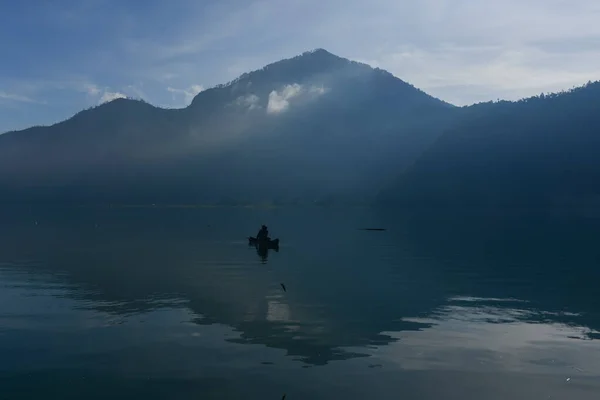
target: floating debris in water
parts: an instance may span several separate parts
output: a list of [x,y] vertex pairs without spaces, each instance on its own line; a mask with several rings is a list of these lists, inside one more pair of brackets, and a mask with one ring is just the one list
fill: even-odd
[[286,286],[282,283],[280,284],[282,288],[284,291],[285,293],[286,291]]

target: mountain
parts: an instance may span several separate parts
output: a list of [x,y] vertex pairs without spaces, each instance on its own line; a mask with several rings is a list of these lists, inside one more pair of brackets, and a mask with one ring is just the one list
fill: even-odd
[[233,203],[266,202],[365,201],[391,182],[424,151],[456,116],[456,107],[432,97],[385,71],[338,57],[321,48],[290,59],[280,61],[241,76],[232,82],[203,91],[185,109],[161,109],[137,100],[119,99],[79,113],[67,120],[49,127],[37,127],[0,135],[0,202],[141,203]]
[[514,102],[485,103],[461,109],[457,118],[448,128],[399,179],[396,183],[381,193],[379,201],[395,205],[427,207],[543,207],[600,205],[600,160],[600,81],[559,94],[543,95]]

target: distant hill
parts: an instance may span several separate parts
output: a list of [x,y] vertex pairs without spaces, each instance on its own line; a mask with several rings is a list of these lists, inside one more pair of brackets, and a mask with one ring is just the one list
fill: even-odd
[[79,113],[67,120],[49,127],[37,127],[0,135],[0,201],[11,202],[140,203],[204,203],[368,201],[391,182],[427,148],[458,115],[456,107],[432,97],[385,71],[338,57],[321,48],[290,59],[280,61],[241,76],[232,82],[200,92],[187,108],[174,110],[157,108],[142,101],[119,99]]
[[460,115],[448,129],[392,186],[381,193],[380,201],[397,206],[448,207],[519,207],[600,206],[600,105],[600,83],[596,82],[560,94],[544,95],[513,102],[486,103],[460,109]]
[[533,97],[516,102],[490,102],[460,108],[436,99],[385,71],[339,57],[319,48],[242,75],[234,81],[200,92],[185,109],[161,109],[139,100],[119,99],[79,113],[67,120],[49,127],[37,127],[0,135],[0,202],[151,204],[344,203],[376,203],[405,207],[531,207],[569,205],[600,205],[600,161],[600,83],[591,83],[564,93]]

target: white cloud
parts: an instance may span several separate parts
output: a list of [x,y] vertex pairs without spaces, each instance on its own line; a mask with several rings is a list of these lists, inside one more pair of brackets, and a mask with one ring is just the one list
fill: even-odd
[[97,85],[90,83],[84,83],[83,86],[83,90],[92,96],[96,96],[100,94],[101,90]]
[[[600,24],[595,23],[600,17],[600,3],[592,0],[569,2],[561,0],[509,0],[498,2],[487,0],[410,0],[402,2],[374,0],[368,9],[359,10],[358,0],[349,0],[346,7],[340,8],[335,20],[329,20],[329,24],[314,24],[311,31],[325,39],[321,46],[352,59],[365,60],[368,64],[380,67],[432,94],[457,104],[466,104],[499,98],[516,99],[545,92],[566,89],[600,78],[600,53],[596,50],[600,44]],[[349,25],[361,35],[353,35],[348,30]]]
[[[391,72],[433,95],[457,105],[466,105],[474,102],[500,99],[515,100],[544,92],[558,91],[580,85],[588,81],[600,78],[600,67],[593,67],[600,64],[600,53],[594,52],[580,53],[579,58],[583,63],[578,66],[571,66],[572,60],[563,54],[549,54],[532,45],[521,47],[508,48],[491,46],[471,46],[463,47],[446,44],[434,50],[403,47],[396,52],[381,57],[379,63],[383,64]],[[444,65],[444,71],[439,70],[440,65]]]
[[307,88],[299,84],[295,83],[284,86],[282,90],[278,91],[274,90],[269,94],[267,109],[267,113],[272,114],[277,114],[285,111],[289,109],[291,100],[307,93],[314,96],[319,96],[326,93],[327,89],[322,86],[315,86],[313,85]]
[[28,103],[41,103],[41,102],[26,96],[13,93],[3,92],[5,91],[0,91],[0,99],[8,100],[12,101]]
[[142,90],[143,84],[139,84],[141,85],[139,87],[135,85],[129,85],[127,86],[125,91],[129,93],[132,93],[136,98],[141,99],[147,99],[147,97],[144,91]]
[[311,86],[308,92],[316,95],[319,96],[324,94],[329,90],[322,86]]
[[184,104],[182,105],[186,106],[189,105],[195,96],[201,92],[205,90],[205,89],[202,85],[194,84],[189,87],[185,89],[179,89],[171,87],[168,87],[167,90],[175,95],[183,96]]
[[267,108],[267,112],[272,114],[279,113],[286,111],[290,107],[289,101],[300,93],[301,89],[301,85],[297,84],[293,84],[291,85],[286,85],[282,91],[280,92],[273,90],[269,95]]
[[128,98],[125,94],[118,92],[104,91],[104,92],[99,101],[99,105],[100,104],[112,101],[121,98]]
[[[500,97],[514,99],[537,94],[542,91],[554,91],[564,89],[600,78],[600,53],[596,50],[600,44],[600,24],[595,23],[600,17],[600,3],[594,0],[583,0],[572,3],[561,0],[507,0],[502,2],[466,0],[408,0],[401,2],[389,0],[375,0],[365,9],[363,1],[355,0],[323,2],[315,0],[291,0],[281,5],[270,3],[258,14],[249,13],[242,26],[246,32],[253,32],[252,39],[238,38],[239,54],[228,58],[221,73],[236,74],[261,67],[264,63],[297,54],[310,48],[323,47],[341,56],[361,60],[384,69],[424,90],[452,102],[463,104]],[[281,32],[282,41],[272,39],[273,47],[252,48],[252,44],[273,31]],[[268,29],[261,29],[260,22],[276,15]],[[310,17],[311,29],[305,32],[300,29]],[[257,2],[249,2],[255,11],[260,9]],[[311,14],[303,10],[301,6],[317,12]]]
[[246,108],[250,110],[261,108],[262,108],[260,104],[259,105],[260,99],[257,95],[253,94],[249,94],[249,95],[240,96],[236,99],[235,104],[238,106]]
[[136,97],[145,100],[146,96],[139,86],[135,85],[128,85],[124,88],[118,90],[114,90],[108,87],[101,87],[95,83],[87,82],[82,83],[78,82],[72,82],[68,86],[74,86],[78,91],[86,93],[90,97],[98,100],[98,104],[100,104],[120,98]]
[[[19,48],[6,50],[7,73],[0,77],[4,103],[20,101],[23,106],[38,98],[52,98],[57,110],[56,118],[76,113],[82,101],[57,85],[22,89],[18,80],[34,81],[36,76],[55,81],[77,78],[78,86],[71,85],[67,89],[85,93],[95,102],[106,92],[132,94],[126,85],[103,89],[117,82],[144,82],[144,89],[156,103],[178,106],[190,101],[189,87],[200,78],[206,87],[227,82],[244,72],[260,68],[268,63],[296,55],[308,49],[322,47],[338,55],[380,67],[432,94],[458,105],[499,98],[513,99],[572,87],[600,77],[600,3],[596,0],[580,0],[573,2],[562,0],[404,0],[372,0],[367,8],[363,0],[289,0],[285,2],[250,0],[243,2],[204,2],[181,0],[176,7],[158,1],[135,10],[116,2],[109,7],[100,6],[104,1],[85,1],[99,6],[46,7],[18,12],[14,14],[41,22],[42,35],[50,41],[30,40],[30,54],[37,54],[49,45],[78,56],[74,58],[62,53],[46,63],[34,63],[18,54]],[[271,110],[284,110],[294,105],[277,90]],[[66,28],[74,39],[64,44],[54,30]],[[22,36],[27,25],[16,21],[10,33],[17,37]],[[154,21],[165,14],[173,22],[157,30]],[[100,84],[82,88],[80,82],[88,82],[88,78]],[[167,86],[180,89],[178,93],[165,90]],[[73,40],[82,35],[91,40]],[[44,112],[36,117],[48,118]],[[22,75],[31,70],[31,77]]]

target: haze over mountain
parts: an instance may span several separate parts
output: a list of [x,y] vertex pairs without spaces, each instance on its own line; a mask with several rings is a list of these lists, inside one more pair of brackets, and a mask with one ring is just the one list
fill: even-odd
[[70,119],[49,127],[37,127],[0,136],[0,179],[3,201],[46,201],[140,203],[222,203],[320,201],[333,198],[357,201],[371,198],[429,145],[452,116],[453,106],[432,97],[384,71],[338,57],[321,48],[241,76],[234,81],[199,93],[188,108],[180,109],[159,109],[141,101],[120,99],[81,112]]
[[396,205],[427,207],[565,207],[598,206],[600,202],[600,158],[600,82],[591,83],[564,93],[537,96],[517,102],[491,102],[461,109],[462,115],[401,177],[399,181],[381,194],[380,200]]
[[406,206],[505,206],[573,204],[598,201],[600,191],[594,183],[600,178],[600,166],[596,156],[600,151],[600,84],[595,83],[560,94],[534,97],[517,102],[493,102],[458,108],[430,96],[385,71],[340,58],[320,48],[243,75],[234,81],[200,92],[188,107],[181,109],[161,109],[139,100],[119,99],[82,112],[59,124],[0,135],[0,201],[117,204],[194,204],[301,203],[324,202],[353,203],[378,202]]

